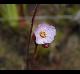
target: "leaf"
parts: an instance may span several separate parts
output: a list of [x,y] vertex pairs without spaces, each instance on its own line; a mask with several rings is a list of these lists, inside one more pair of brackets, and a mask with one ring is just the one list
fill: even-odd
[[10,25],[10,26],[14,28],[18,27],[19,23],[18,25],[18,21],[19,17],[17,9],[16,4],[3,4],[2,6],[1,4],[2,12],[3,13],[1,13],[5,23]]

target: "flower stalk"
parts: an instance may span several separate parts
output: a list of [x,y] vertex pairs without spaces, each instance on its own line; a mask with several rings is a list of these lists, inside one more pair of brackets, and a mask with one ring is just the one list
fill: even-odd
[[29,70],[29,57],[28,59],[29,55],[29,49],[30,45],[31,35],[32,31],[35,18],[35,16],[37,12],[37,10],[39,6],[39,4],[36,4],[33,15],[31,23],[31,26],[29,36],[27,49],[26,54],[26,68],[24,69]]

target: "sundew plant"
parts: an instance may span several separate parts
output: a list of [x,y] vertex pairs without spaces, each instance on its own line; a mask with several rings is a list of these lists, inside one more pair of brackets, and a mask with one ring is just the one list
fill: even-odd
[[80,4],[0,4],[0,70],[79,70],[80,68]]

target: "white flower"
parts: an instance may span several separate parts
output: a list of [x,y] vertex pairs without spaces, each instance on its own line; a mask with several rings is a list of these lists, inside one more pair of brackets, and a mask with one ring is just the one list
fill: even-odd
[[36,43],[39,44],[51,43],[53,41],[56,34],[56,30],[55,27],[45,23],[41,23],[41,25],[40,23],[34,32],[36,39]]

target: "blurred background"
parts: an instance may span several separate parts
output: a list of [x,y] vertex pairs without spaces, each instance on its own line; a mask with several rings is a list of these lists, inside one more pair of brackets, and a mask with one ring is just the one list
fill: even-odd
[[[29,64],[30,62],[30,69],[33,70],[80,70],[80,4],[40,4],[36,15],[32,31],[33,32],[37,25],[43,22],[45,22],[54,26],[56,27],[57,33],[54,40],[50,45],[48,48],[43,48],[42,45],[38,45],[37,52],[37,60],[33,61],[35,60],[31,58],[35,48],[35,46],[34,42],[31,37],[31,39],[29,53],[31,57],[29,57],[30,59]],[[26,52],[26,48],[28,44],[29,34],[31,25],[31,21],[33,14],[35,6],[35,4],[0,4],[0,70],[24,70],[24,69],[26,65],[25,57],[27,50]],[[27,55],[26,57],[28,57]]]

